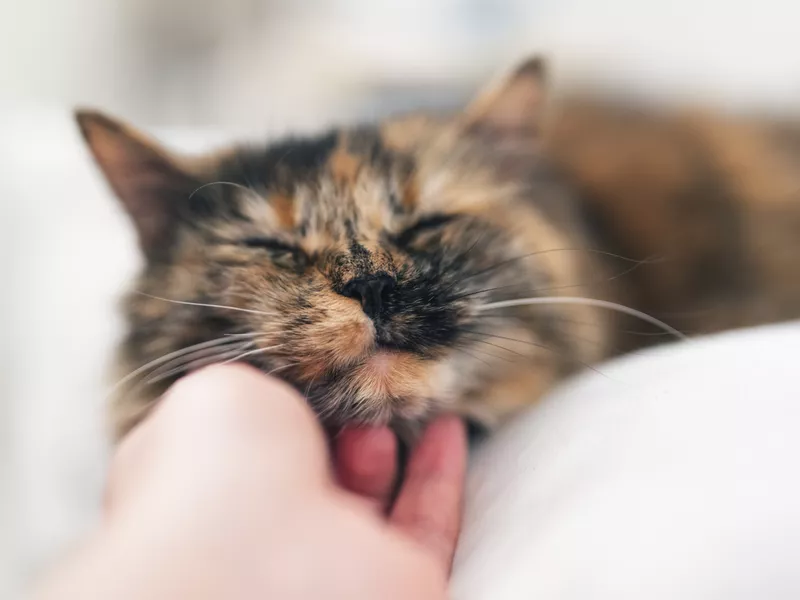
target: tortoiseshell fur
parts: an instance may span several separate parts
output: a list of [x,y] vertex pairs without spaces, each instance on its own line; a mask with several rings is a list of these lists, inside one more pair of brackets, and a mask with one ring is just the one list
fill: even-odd
[[[565,100],[544,113],[541,63],[531,60],[457,116],[413,115],[257,148],[237,148],[194,162],[171,156],[140,135],[97,113],[81,112],[78,120],[92,151],[134,221],[148,261],[125,305],[130,329],[119,354],[121,375],[194,344],[228,338],[230,344],[158,364],[121,386],[112,418],[118,435],[132,427],[175,379],[204,363],[238,358],[294,384],[327,423],[386,422],[412,429],[440,410],[453,410],[491,427],[533,402],[554,383],[586,365],[663,339],[657,331],[593,306],[554,304],[480,310],[482,304],[521,297],[582,296],[619,302],[647,312],[693,334],[800,316],[800,285],[795,283],[795,255],[800,249],[800,182],[796,173],[799,135],[787,127],[690,114],[647,112],[597,100]],[[353,293],[353,285],[362,286],[370,300]]]

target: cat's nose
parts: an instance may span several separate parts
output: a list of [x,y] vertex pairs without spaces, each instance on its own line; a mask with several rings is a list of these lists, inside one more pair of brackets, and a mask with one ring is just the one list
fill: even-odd
[[386,273],[379,273],[363,277],[359,277],[352,280],[345,284],[341,291],[342,295],[358,300],[361,304],[363,310],[367,316],[374,321],[378,320],[385,304],[388,294],[395,288],[395,279]]

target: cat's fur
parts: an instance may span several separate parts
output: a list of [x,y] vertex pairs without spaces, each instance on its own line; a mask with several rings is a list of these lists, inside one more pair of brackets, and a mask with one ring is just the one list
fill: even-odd
[[531,59],[454,117],[411,115],[368,126],[337,130],[315,138],[286,140],[261,148],[237,148],[198,160],[176,157],[119,123],[94,112],[79,112],[78,121],[92,152],[136,226],[147,264],[125,306],[130,328],[121,350],[121,374],[137,372],[120,387],[113,417],[118,435],[137,423],[172,381],[200,365],[240,358],[295,385],[327,422],[370,421],[413,427],[439,411],[454,410],[490,427],[530,404],[558,379],[601,359],[662,339],[657,332],[599,307],[559,303],[484,309],[480,306],[509,298],[579,295],[622,303],[650,313],[692,334],[800,316],[800,284],[795,282],[800,241],[800,135],[792,127],[684,113],[648,112],[597,100],[569,100],[546,109],[542,63]]

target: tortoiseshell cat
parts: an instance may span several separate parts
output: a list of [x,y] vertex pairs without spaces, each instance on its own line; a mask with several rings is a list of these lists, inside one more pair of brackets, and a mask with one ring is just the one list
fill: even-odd
[[[589,298],[631,306],[693,334],[800,316],[800,294],[795,257],[800,250],[800,129],[785,125],[687,113],[647,112],[597,99],[566,99],[551,106],[546,100],[542,63],[536,59],[526,62],[461,113],[449,116],[410,115],[367,126],[338,130],[314,138],[285,140],[262,148],[240,148],[194,160],[173,156],[133,130],[95,112],[79,112],[78,121],[92,152],[137,229],[147,264],[126,304],[129,330],[121,350],[122,381],[113,417],[118,436],[134,426],[170,383],[191,369],[215,362],[244,360],[295,385],[329,424],[353,421],[388,422],[411,429],[438,411],[454,410],[490,428],[531,403],[558,380],[584,366],[661,339],[654,328],[631,332],[630,318],[574,298]],[[506,306],[501,301],[538,297],[537,304]]]

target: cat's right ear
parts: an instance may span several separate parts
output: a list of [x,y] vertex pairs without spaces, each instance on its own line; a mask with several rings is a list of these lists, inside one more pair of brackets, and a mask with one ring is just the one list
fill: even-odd
[[547,93],[546,70],[545,59],[536,55],[520,63],[516,68],[488,86],[474,99],[461,116],[459,123],[465,133],[480,137],[486,141],[499,143],[530,144],[539,141]]
[[173,232],[180,204],[185,201],[200,184],[197,178],[181,165],[179,160],[151,139],[130,127],[101,113],[90,110],[78,110],[74,115],[90,150],[108,182],[130,216],[136,229],[142,250],[149,259],[156,259],[168,244]]

